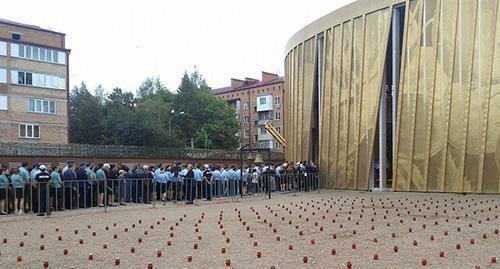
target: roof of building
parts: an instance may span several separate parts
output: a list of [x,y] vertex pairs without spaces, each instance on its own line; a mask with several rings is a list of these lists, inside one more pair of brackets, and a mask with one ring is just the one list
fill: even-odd
[[216,94],[230,93],[228,92],[239,91],[241,90],[255,88],[277,83],[284,82],[284,77],[278,77],[278,78],[268,81],[265,82],[261,80],[259,81],[253,82],[252,84],[248,85],[244,85],[240,87],[234,88],[232,86],[228,86],[220,88],[212,89],[211,90],[212,93],[218,95]]
[[14,26],[41,31],[48,32],[61,35],[66,35],[63,33],[59,32],[48,29],[42,28],[39,26],[28,24],[17,22],[1,18],[0,19],[0,23]]

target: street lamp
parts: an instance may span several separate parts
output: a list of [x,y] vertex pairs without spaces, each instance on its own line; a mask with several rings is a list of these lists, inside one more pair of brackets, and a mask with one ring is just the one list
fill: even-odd
[[175,113],[175,111],[173,108],[171,111],[171,114],[174,114],[174,115],[170,116],[169,119],[169,132],[171,132],[171,122],[172,118],[176,117],[174,116],[179,116],[184,114],[186,113],[182,111],[176,114]]

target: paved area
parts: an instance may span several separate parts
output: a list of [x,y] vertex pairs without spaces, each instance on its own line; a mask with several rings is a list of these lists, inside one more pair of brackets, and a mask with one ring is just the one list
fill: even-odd
[[132,206],[110,209],[107,214],[98,209],[58,212],[49,217],[25,216],[9,216],[0,218],[0,263],[2,268],[43,268],[45,262],[48,268],[189,268],[259,268],[418,268],[425,266],[432,268],[500,268],[495,260],[500,258],[500,238],[498,234],[500,227],[500,195],[469,195],[414,193],[378,193],[323,190],[319,193],[277,194],[270,201],[262,196],[244,199],[237,202],[226,200],[201,203],[197,205],[159,205],[154,210],[146,206]]

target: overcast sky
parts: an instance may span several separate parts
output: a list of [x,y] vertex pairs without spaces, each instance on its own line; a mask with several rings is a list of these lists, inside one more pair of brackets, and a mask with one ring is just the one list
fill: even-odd
[[249,1],[231,0],[226,1],[190,0],[155,1],[150,0],[132,1],[113,1],[23,0],[21,4],[13,0],[7,0],[12,8],[0,8],[0,17],[7,19],[39,26],[66,33],[67,48],[71,49],[70,62],[70,86],[79,85],[82,80],[93,90],[100,83],[109,91],[115,86],[134,92],[146,77],[157,76],[173,91],[177,88],[184,70],[190,71],[196,66],[212,88],[228,86],[231,78],[253,77],[259,79],[261,70],[283,75],[284,46],[289,38],[308,23],[354,0],[290,0],[286,1],[254,0]]

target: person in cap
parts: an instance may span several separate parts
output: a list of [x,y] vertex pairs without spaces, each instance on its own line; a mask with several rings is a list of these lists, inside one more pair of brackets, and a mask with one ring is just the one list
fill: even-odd
[[69,160],[68,159],[67,164],[62,170],[63,175],[70,167],[70,165],[74,164],[74,161],[73,160]]
[[203,182],[203,188],[205,192],[206,199],[207,201],[211,200],[212,192],[212,181],[213,183],[212,174],[213,168],[210,168],[209,164],[204,166],[203,177],[204,181]]
[[43,164],[39,166],[40,173],[38,173],[35,177],[35,181],[37,185],[37,195],[38,199],[37,206],[38,204],[37,209],[38,216],[44,216],[46,212],[49,216],[50,215],[50,211],[46,210],[49,208],[49,190],[48,186],[50,183],[50,175],[47,171],[47,166]]
[[86,194],[86,190],[88,183],[89,185],[87,172],[86,167],[87,169],[87,163],[83,161],[81,161],[78,168],[77,168],[75,172],[76,176],[76,180],[79,182],[76,185],[78,192],[78,198],[79,196],[77,203],[78,203],[78,207],[85,207]]

